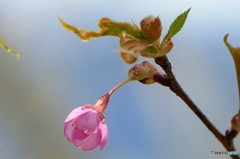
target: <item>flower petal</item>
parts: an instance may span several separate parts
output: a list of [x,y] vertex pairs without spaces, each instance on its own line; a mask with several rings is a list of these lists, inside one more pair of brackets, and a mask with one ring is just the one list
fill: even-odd
[[77,117],[78,116],[79,116],[89,111],[91,109],[89,108],[82,109],[85,107],[90,106],[92,105],[86,104],[83,106],[81,106],[74,109],[72,111],[67,117],[65,120],[65,123],[70,121]]
[[108,138],[108,129],[106,123],[101,122],[99,125],[99,127],[102,139],[101,137],[100,147],[100,151],[101,149],[102,151],[105,146]]
[[92,109],[93,110],[89,110],[87,113],[83,114],[82,115],[77,117],[74,121],[74,123],[78,129],[83,130],[85,133],[90,134],[95,133],[96,129],[97,130],[99,123],[100,119],[101,119],[98,115],[97,111],[96,111]]
[[75,124],[74,126],[74,122],[73,120],[71,121],[66,124],[65,123],[64,130],[64,134],[66,138],[67,136],[67,139],[71,142],[78,139],[83,139],[87,137],[89,135],[85,133],[83,133],[85,132],[81,130],[76,128]]
[[101,140],[101,135],[99,131],[98,131],[94,134],[92,134],[85,138],[86,139],[80,140],[76,140],[73,142],[74,144],[77,148],[81,148],[85,151],[91,150],[95,148],[100,144]]

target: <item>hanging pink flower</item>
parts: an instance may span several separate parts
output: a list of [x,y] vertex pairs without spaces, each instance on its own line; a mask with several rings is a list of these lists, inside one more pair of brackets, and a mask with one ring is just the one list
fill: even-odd
[[81,148],[85,151],[91,150],[99,146],[101,150],[105,147],[107,141],[108,135],[108,130],[107,126],[105,122],[105,118],[102,113],[95,110],[95,108],[90,105],[86,104],[87,105],[84,105],[74,109],[67,117],[64,123],[64,134],[70,142],[72,142],[77,148]]
[[114,87],[107,93],[98,99],[96,103],[94,105],[86,104],[82,106],[76,108],[69,114],[64,122],[64,133],[65,137],[77,147],[82,149],[85,151],[92,150],[97,147],[99,146],[101,151],[105,147],[108,137],[108,129],[106,124],[104,115],[102,114],[103,112],[106,108],[108,104],[110,97],[113,93],[115,91],[123,85],[131,81],[132,80],[128,79],[119,83],[119,84]]

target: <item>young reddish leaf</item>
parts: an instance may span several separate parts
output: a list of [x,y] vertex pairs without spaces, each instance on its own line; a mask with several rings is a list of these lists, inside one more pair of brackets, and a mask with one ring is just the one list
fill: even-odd
[[188,10],[181,14],[174,20],[169,29],[168,32],[164,38],[162,44],[160,45],[164,45],[164,44],[169,41],[169,39],[170,39],[180,31],[184,24],[187,18],[189,11],[190,13],[191,8],[188,9]]
[[224,42],[231,54],[233,58],[235,65],[237,77],[238,83],[238,90],[240,94],[240,47],[234,47],[229,44],[227,40],[229,35],[230,34],[226,34],[224,37]]
[[108,18],[103,18],[99,20],[98,25],[99,29],[101,29],[97,32],[88,30],[80,29],[77,28],[77,27],[70,25],[61,18],[59,16],[59,19],[63,27],[68,30],[78,35],[82,41],[87,41],[93,38],[97,38],[103,36],[115,36],[134,37],[140,39],[144,39],[144,37],[141,32],[141,31],[136,25],[124,22],[115,22]]
[[101,34],[93,31],[88,30],[78,29],[77,27],[70,25],[61,18],[59,16],[59,19],[63,27],[67,30],[72,32],[76,34],[80,37],[80,39],[86,42],[87,41],[93,38],[97,38],[101,36]]
[[16,56],[17,60],[21,59],[20,58],[20,54],[17,52],[9,48],[5,43],[1,36],[0,37],[0,46],[2,46],[7,52]]
[[171,39],[169,39],[169,41],[165,43],[165,44],[160,46],[159,52],[154,56],[156,57],[161,57],[165,55],[169,52],[170,52],[173,47],[173,43]]
[[137,60],[138,56],[150,43],[147,41],[142,40],[134,38],[122,37],[120,39],[120,49],[118,50],[120,53],[122,58],[126,63],[131,64],[135,62]]
[[161,35],[162,27],[161,22],[159,17],[149,16],[147,17],[145,17],[140,23],[141,29],[143,33],[148,39],[155,40],[159,39],[159,38]]
[[124,22],[117,22],[110,20],[112,19],[107,18],[103,18],[99,21],[98,25],[100,29],[100,32],[102,36],[106,35],[119,36],[131,36],[139,39],[143,39],[144,37],[141,32],[141,30],[135,25],[130,23]]

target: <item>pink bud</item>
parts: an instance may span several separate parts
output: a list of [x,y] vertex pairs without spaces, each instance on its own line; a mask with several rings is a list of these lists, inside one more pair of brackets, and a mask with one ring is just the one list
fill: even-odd
[[158,73],[157,72],[157,69],[150,63],[146,61],[144,61],[140,64],[135,65],[129,70],[128,75],[129,79],[135,80],[139,80],[141,82],[145,84],[151,84],[155,82],[153,79],[154,74]]
[[77,148],[81,148],[85,151],[91,150],[99,146],[101,150],[104,148],[107,141],[108,135],[108,129],[106,124],[105,121],[104,115],[100,112],[96,111],[91,105],[86,104],[86,105],[76,108],[68,115],[64,123],[64,134],[67,139],[74,144]]

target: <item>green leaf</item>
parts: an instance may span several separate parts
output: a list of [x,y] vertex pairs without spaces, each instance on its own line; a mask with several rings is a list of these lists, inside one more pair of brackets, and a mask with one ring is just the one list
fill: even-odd
[[1,36],[0,37],[0,46],[2,46],[7,52],[16,56],[17,60],[21,59],[20,58],[20,54],[17,52],[9,48],[5,43]]
[[162,44],[160,45],[164,45],[167,42],[175,35],[180,31],[184,24],[187,18],[189,11],[190,13],[191,8],[189,8],[189,9],[185,11],[185,12],[181,14],[174,20],[169,29],[168,32],[164,38]]
[[239,96],[240,94],[240,47],[234,47],[229,44],[227,40],[229,35],[230,34],[226,34],[224,37],[224,42],[232,56],[235,64],[236,72],[238,82],[238,86]]
[[144,49],[141,51],[141,54],[143,57],[154,58],[155,56],[159,51],[157,47],[153,45],[150,45],[148,46]]

